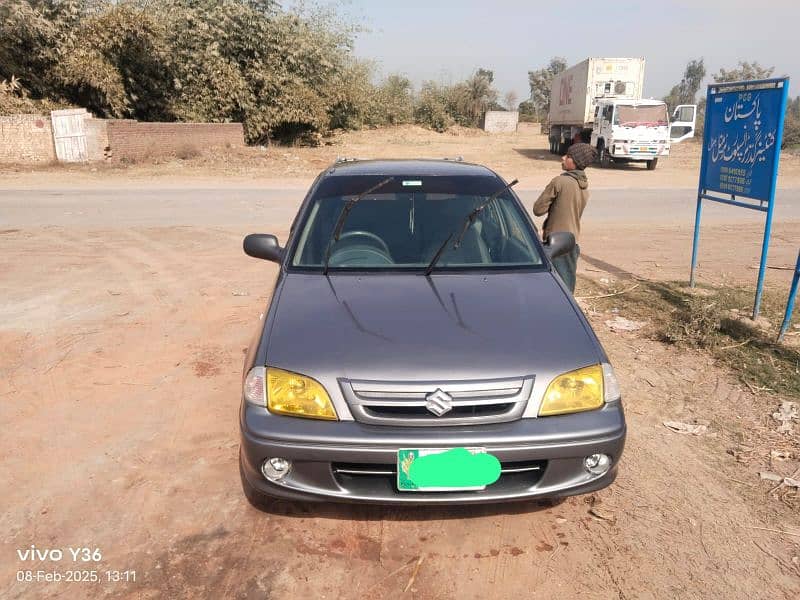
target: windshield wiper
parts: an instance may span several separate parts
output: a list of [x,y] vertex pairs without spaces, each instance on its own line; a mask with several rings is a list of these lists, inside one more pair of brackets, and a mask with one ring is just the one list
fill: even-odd
[[332,235],[326,248],[325,258],[323,274],[327,275],[331,253],[334,243],[339,241],[340,236],[345,222],[350,212],[357,202],[366,196],[392,181],[395,177],[389,177],[363,192],[356,197],[346,202],[339,216]]
[[[485,201],[473,210],[465,217],[463,226],[453,245],[453,249],[457,249],[460,245],[464,235],[469,228],[474,222],[479,214],[496,198],[502,193],[518,183],[517,179],[514,180],[494,193]],[[434,255],[425,272],[426,277],[430,274],[440,258],[448,244],[456,233],[452,231]]]

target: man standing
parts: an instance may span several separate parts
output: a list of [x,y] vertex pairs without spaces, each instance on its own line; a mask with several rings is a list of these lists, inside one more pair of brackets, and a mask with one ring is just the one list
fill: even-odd
[[575,236],[576,244],[572,251],[553,260],[554,267],[567,287],[574,293],[576,281],[577,262],[580,252],[578,244],[580,229],[580,219],[589,197],[588,182],[584,169],[596,159],[596,150],[588,143],[575,143],[570,146],[566,154],[562,158],[563,173],[552,179],[533,206],[533,213],[537,216],[547,215],[543,225],[543,239],[546,241],[552,232],[570,232]]

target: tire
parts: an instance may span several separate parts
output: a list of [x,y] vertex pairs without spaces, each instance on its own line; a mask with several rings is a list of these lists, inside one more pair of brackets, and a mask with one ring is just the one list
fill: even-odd
[[656,169],[658,161],[658,157],[650,160],[646,161],[646,164],[647,170],[651,170],[651,171]]
[[601,144],[598,150],[598,160],[600,167],[606,169],[611,167],[612,162],[610,157],[604,144]]
[[537,504],[543,508],[552,508],[560,505],[565,502],[565,498],[561,497],[557,497],[553,498],[545,498],[536,500]]
[[239,467],[241,482],[244,494],[249,503],[255,508],[261,511],[267,511],[275,505],[276,499],[261,492],[256,489],[250,484],[245,475],[241,457],[240,455],[239,463]]

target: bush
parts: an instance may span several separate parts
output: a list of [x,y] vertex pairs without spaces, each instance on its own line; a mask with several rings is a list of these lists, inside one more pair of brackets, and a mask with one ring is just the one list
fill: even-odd
[[373,65],[355,58],[352,51],[355,28],[340,19],[333,9],[298,2],[300,8],[288,10],[276,0],[164,0],[157,2],[133,0],[0,0],[0,80],[21,77],[31,95],[0,89],[0,110],[10,112],[39,112],[37,103],[79,105],[100,116],[130,118],[147,121],[242,122],[248,144],[269,144],[271,140],[313,143],[332,128],[355,129],[366,126],[416,122],[441,132],[455,123],[477,127],[488,107],[496,106],[497,94],[492,87],[493,73],[481,68],[464,81],[448,87],[428,82],[416,98],[408,78],[393,74],[377,85],[372,83]]
[[784,127],[784,135],[782,143],[782,148],[793,148],[800,147],[800,118],[799,118],[792,114],[787,114],[786,117]]
[[16,77],[12,76],[10,80],[4,80],[0,81],[0,115],[25,114],[46,114],[53,110],[63,108],[67,106],[58,103],[46,100],[34,100],[29,97],[27,91],[22,84]]
[[450,91],[444,86],[440,86],[434,82],[429,81],[423,84],[418,97],[414,111],[415,121],[421,125],[439,132],[443,132],[456,123],[448,111]]
[[187,144],[182,146],[177,150],[175,154],[178,159],[185,160],[198,157],[201,153],[197,147],[191,144]]
[[698,348],[709,348],[717,344],[721,321],[720,310],[717,306],[717,302],[711,301],[706,297],[698,297],[690,296],[685,298],[683,309],[676,313],[677,318],[668,322],[663,332],[663,340],[671,343]]
[[539,122],[536,114],[535,108],[533,104],[530,100],[526,100],[519,103],[518,107],[519,117],[519,122]]
[[395,74],[387,77],[377,88],[377,107],[374,124],[383,125],[394,125],[411,123],[414,119],[414,97],[412,84],[407,77]]
[[[369,79],[359,79],[359,70],[352,67],[352,29],[324,11],[298,13],[286,11],[275,0],[221,0],[214,2],[180,0],[146,3],[136,0],[69,0],[38,2],[7,0],[0,2],[0,80],[15,75],[30,83],[31,97],[59,102],[63,99],[103,116],[172,121],[243,122],[248,141],[256,144],[287,132],[314,133],[325,131],[333,122],[353,127],[364,119],[363,98],[369,95]],[[342,81],[350,87],[342,91]]]

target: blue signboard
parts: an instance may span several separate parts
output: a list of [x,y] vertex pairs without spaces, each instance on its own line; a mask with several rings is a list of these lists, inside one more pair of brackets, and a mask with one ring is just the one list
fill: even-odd
[[714,84],[708,86],[704,135],[697,203],[690,281],[693,287],[697,258],[702,201],[708,200],[767,213],[753,315],[754,320],[758,315],[764,280],[772,220],[789,80],[785,78]]
[[773,86],[767,89],[759,89],[740,91],[728,91],[724,88],[710,88],[707,101],[707,116],[704,140],[704,172],[700,186],[706,190],[768,201],[772,190],[777,148],[776,144],[784,89]]

